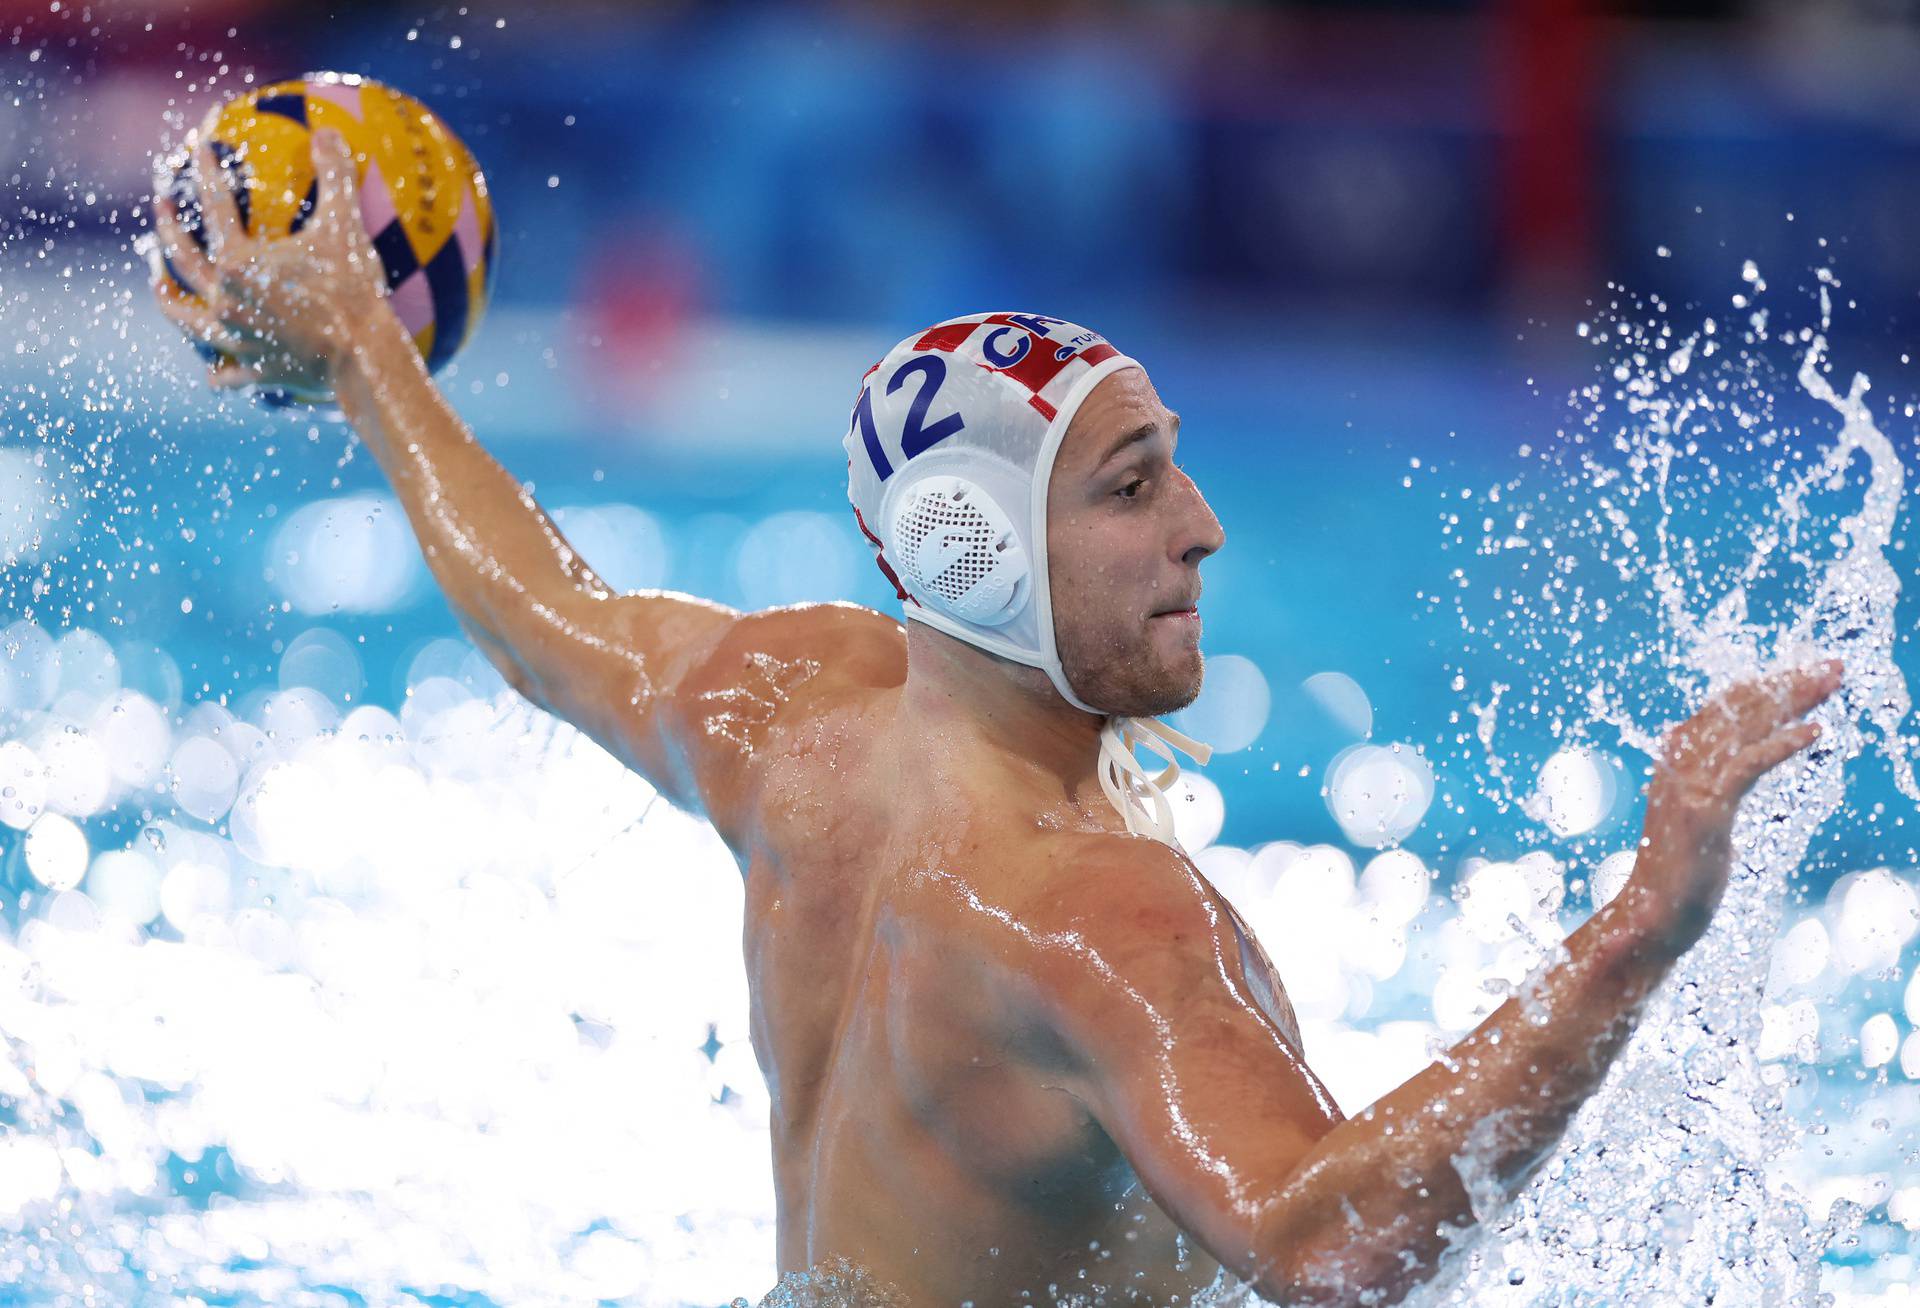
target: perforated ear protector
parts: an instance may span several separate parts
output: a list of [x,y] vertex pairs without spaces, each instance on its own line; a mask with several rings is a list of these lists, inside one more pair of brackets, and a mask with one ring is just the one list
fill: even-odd
[[926,476],[903,488],[888,528],[900,575],[921,602],[959,620],[992,628],[1009,622],[1026,602],[1031,576],[1030,562],[1010,517],[984,489],[965,477]]

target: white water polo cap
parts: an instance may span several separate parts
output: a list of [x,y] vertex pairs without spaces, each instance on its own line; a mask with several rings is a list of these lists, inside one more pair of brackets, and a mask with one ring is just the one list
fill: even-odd
[[[1048,579],[1046,499],[1056,455],[1078,408],[1101,381],[1124,368],[1140,366],[1097,333],[1060,319],[1029,313],[985,313],[951,319],[900,342],[864,377],[844,442],[848,458],[850,504],[883,572],[899,593],[907,617],[1011,661],[1043,669],[1065,701],[1089,713],[1102,713],[1076,694],[1059,660]],[[1182,748],[1194,744],[1151,719],[1111,719],[1102,735],[1101,783],[1133,831],[1171,839],[1171,817],[1163,791],[1178,769],[1153,777],[1137,764],[1131,744],[1150,736]],[[1187,749],[1205,762],[1205,746]]]
[[849,499],[882,569],[901,596],[907,616],[1009,660],[1043,669],[1069,704],[1096,713],[1071,688],[1058,658],[1047,579],[1046,502],[1052,465],[1074,414],[1095,385],[1114,372],[1138,365],[1096,333],[1056,318],[1024,313],[991,313],[952,319],[898,343],[864,378],[845,440],[849,464]]

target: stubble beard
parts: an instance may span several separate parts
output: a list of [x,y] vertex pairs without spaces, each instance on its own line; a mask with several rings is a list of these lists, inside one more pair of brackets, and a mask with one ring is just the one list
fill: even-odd
[[1159,717],[1191,705],[1200,692],[1204,670],[1203,658],[1198,650],[1186,651],[1169,665],[1158,658],[1145,638],[1140,640],[1118,657],[1098,658],[1083,648],[1062,649],[1062,665],[1070,685],[1082,701],[1105,713],[1116,716]]

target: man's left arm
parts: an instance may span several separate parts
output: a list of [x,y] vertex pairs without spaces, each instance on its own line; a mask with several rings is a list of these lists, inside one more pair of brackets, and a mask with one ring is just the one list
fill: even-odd
[[1449,1055],[1365,1111],[1345,1119],[1253,991],[1229,923],[1190,865],[1170,851],[1154,849],[1070,879],[1103,885],[1097,902],[1075,895],[1065,917],[1043,910],[1027,918],[1041,952],[1022,961],[1054,1004],[1052,1019],[1082,1063],[1066,1085],[1114,1140],[1158,1205],[1217,1259],[1268,1299],[1291,1304],[1393,1303],[1436,1272],[1455,1235],[1475,1222],[1474,1203],[1455,1160],[1477,1150],[1502,1193],[1511,1193],[1547,1155],[1582,1102],[1596,1087],[1673,954],[1651,946],[1628,901],[1617,900],[1568,941],[1569,959],[1551,972],[1526,1006],[1510,999]]
[[1256,1002],[1225,918],[1188,861],[1166,849],[1129,850],[1067,881],[1103,885],[1097,905],[1069,895],[1047,909],[1072,913],[1046,937],[1072,944],[1034,959],[1033,969],[1053,979],[1057,1020],[1087,1071],[1077,1089],[1172,1217],[1266,1296],[1291,1303],[1393,1302],[1434,1274],[1457,1234],[1476,1221],[1475,1203],[1460,1170],[1469,1158],[1493,1199],[1509,1200],[1549,1156],[1582,1103],[1598,1089],[1656,986],[1707,928],[1731,868],[1730,832],[1740,804],[1757,779],[1814,741],[1819,727],[1801,719],[1839,686],[1841,668],[1831,661],[1734,686],[1669,734],[1660,754],[1635,870],[1622,890],[1565,941],[1565,957],[1432,1065],[1355,1117],[1342,1122]]

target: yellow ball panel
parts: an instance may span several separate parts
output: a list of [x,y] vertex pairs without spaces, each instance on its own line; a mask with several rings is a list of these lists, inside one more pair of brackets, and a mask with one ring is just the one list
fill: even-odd
[[248,230],[256,235],[279,236],[287,234],[313,182],[308,129],[282,115],[258,113],[249,99],[221,106],[202,130],[203,138],[230,148],[248,195]]

